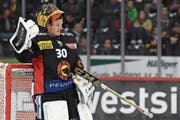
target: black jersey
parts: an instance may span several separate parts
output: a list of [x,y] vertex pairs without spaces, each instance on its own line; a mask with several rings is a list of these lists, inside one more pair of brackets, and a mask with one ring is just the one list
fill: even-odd
[[35,84],[34,89],[35,94],[39,94],[51,92],[55,92],[63,90],[69,88],[73,82],[71,75],[75,66],[77,66],[81,68],[83,67],[81,60],[77,54],[76,51],[67,47],[66,43],[71,43],[73,39],[73,37],[71,33],[62,33],[61,36],[57,37],[53,37],[48,34],[44,33],[41,33],[35,37],[32,41],[32,46],[30,50],[26,50],[21,53],[22,54],[17,54],[17,58],[22,62],[27,62],[31,61],[33,65],[34,69],[34,80]]

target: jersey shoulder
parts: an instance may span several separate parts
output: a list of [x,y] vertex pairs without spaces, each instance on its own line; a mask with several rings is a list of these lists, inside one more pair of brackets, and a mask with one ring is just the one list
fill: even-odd
[[70,32],[65,32],[63,31],[60,36],[60,40],[64,41],[62,42],[65,43],[68,48],[74,50],[78,49],[77,48],[77,43],[75,39],[75,36]]
[[35,42],[36,42],[44,40],[48,40],[49,39],[50,41],[50,36],[46,33],[38,33],[38,35],[31,40]]
[[60,37],[61,40],[65,43],[76,43],[75,38],[75,36],[70,32],[63,32],[65,31],[61,32]]
[[40,33],[35,37],[38,38],[49,38],[49,35],[46,33]]

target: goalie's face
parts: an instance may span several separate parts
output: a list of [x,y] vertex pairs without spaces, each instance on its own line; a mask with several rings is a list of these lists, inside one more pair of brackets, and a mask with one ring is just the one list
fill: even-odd
[[52,36],[56,36],[55,37],[60,35],[61,31],[63,28],[62,29],[63,19],[56,19],[58,20],[54,20],[51,24],[47,24],[48,33],[52,35]]

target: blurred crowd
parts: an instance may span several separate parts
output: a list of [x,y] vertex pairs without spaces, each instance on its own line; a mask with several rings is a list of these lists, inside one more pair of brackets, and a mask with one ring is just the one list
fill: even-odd
[[[157,34],[158,30],[157,25],[157,0],[125,0],[125,40],[125,49],[126,55],[157,55],[157,47],[158,39]],[[121,36],[121,21],[120,17],[121,13],[121,0],[91,0],[91,54],[96,55],[120,55],[121,53],[120,49],[121,45],[120,42]],[[162,0],[161,14],[161,25],[162,55],[167,56],[180,56],[180,0]],[[75,39],[78,44],[78,52],[81,54],[87,54],[87,39],[86,34],[87,30],[86,25],[87,20],[86,13],[86,0],[57,0],[57,6],[65,12],[64,17],[64,22],[63,26],[65,31],[71,32],[75,35]],[[8,39],[10,38],[16,27],[18,16],[21,16],[21,7],[20,5],[22,0],[0,0],[0,47],[6,45]],[[40,5],[44,2],[54,2],[51,0],[26,0],[26,19],[35,19],[35,14]]]

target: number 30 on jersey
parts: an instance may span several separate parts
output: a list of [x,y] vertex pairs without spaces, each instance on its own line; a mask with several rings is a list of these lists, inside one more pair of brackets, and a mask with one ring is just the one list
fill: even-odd
[[58,58],[66,58],[67,56],[67,50],[63,48],[64,49],[56,49],[57,57]]

